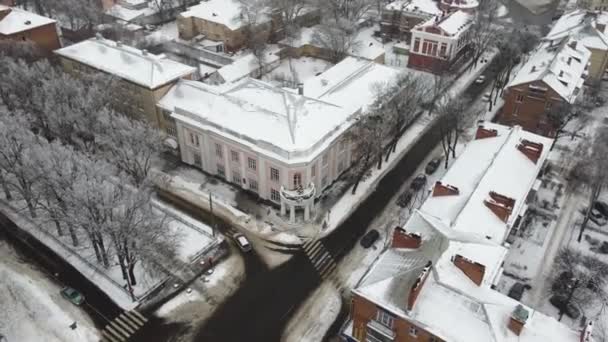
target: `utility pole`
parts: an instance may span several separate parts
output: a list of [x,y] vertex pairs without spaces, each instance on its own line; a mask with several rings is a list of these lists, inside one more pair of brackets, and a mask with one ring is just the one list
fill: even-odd
[[216,232],[215,215],[214,216],[213,209],[212,195],[213,194],[209,193],[209,201],[210,209],[212,224],[212,236],[214,236],[215,238]]

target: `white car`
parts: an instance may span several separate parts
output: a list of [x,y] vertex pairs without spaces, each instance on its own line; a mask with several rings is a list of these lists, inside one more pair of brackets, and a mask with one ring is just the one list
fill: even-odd
[[483,99],[486,101],[490,101],[491,95],[491,93],[489,92],[487,92],[483,94]]
[[246,237],[242,234],[241,233],[233,234],[233,238],[239,248],[244,252],[248,252],[252,250],[252,247],[250,243]]
[[479,76],[475,81],[475,84],[481,84],[485,82],[486,78],[484,75]]

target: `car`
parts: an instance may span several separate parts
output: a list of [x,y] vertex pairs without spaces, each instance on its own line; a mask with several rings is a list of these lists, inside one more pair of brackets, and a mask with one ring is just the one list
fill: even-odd
[[373,245],[375,241],[379,238],[379,234],[380,235],[378,231],[374,229],[373,229],[368,232],[368,233],[364,235],[360,242],[361,246],[364,248],[368,248],[372,245]]
[[592,209],[589,216],[590,220],[592,221],[599,226],[601,226],[605,225],[608,221],[604,215],[602,215],[600,211],[594,208],[592,208]]
[[475,81],[475,84],[483,84],[485,82],[486,78],[484,75],[479,76]]
[[70,287],[64,287],[60,292],[62,296],[73,304],[79,306],[83,304],[85,300],[85,299],[84,295],[83,295],[75,289]]
[[429,175],[433,174],[439,167],[441,162],[441,158],[435,158],[428,163],[425,168],[425,173]]
[[404,191],[398,198],[396,203],[399,207],[403,208],[407,207],[409,203],[410,203],[413,196],[412,192],[408,191]]
[[483,94],[483,98],[484,100],[489,102],[491,97],[491,93],[489,92],[487,92]]
[[593,208],[600,212],[604,217],[608,217],[608,204],[602,201],[596,201],[594,204]]
[[550,298],[550,303],[557,308],[562,311],[569,317],[573,319],[577,319],[580,315],[580,310],[575,306],[570,303],[568,305],[566,298],[562,296],[555,295]]
[[423,174],[419,174],[412,182],[410,185],[410,188],[416,191],[420,190],[426,183],[426,176]]
[[526,287],[524,283],[516,282],[511,288],[508,293],[508,296],[516,300],[521,300],[524,291]]
[[238,247],[244,252],[249,252],[253,249],[250,243],[246,237],[241,233],[237,233],[232,236]]

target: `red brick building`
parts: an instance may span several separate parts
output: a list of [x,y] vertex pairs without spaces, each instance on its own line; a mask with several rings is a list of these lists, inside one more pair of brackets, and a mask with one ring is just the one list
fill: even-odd
[[0,5],[0,40],[29,41],[34,43],[45,52],[50,53],[54,50],[60,48],[61,44],[59,39],[56,25],[56,21],[18,8]]
[[508,85],[504,97],[505,103],[498,117],[499,122],[506,125],[521,125],[525,130],[550,137],[555,136],[555,127],[547,114],[552,110],[556,110],[561,103],[575,103],[583,92],[583,84],[587,74],[591,52],[576,40],[566,37],[560,41],[545,42],[541,44],[527,62]]
[[411,45],[408,62],[408,67],[435,73],[441,73],[447,70],[453,65],[466,58],[466,53],[470,40],[470,29],[474,16],[468,13],[460,10],[455,12],[440,15],[414,27],[411,32]]
[[479,128],[475,140],[471,142],[441,180],[434,184],[431,194],[419,210],[414,212],[403,228],[397,228],[393,231],[391,247],[382,254],[352,293],[351,319],[342,334],[348,342],[478,342],[501,341],[538,342],[576,342],[589,335],[592,330],[575,331],[553,318],[527,307],[494,289],[502,274],[503,262],[508,251],[504,241],[509,233],[517,229],[518,219],[534,196],[530,196],[535,180],[547,157],[551,139],[527,132],[519,127],[512,128],[494,124],[485,124]]

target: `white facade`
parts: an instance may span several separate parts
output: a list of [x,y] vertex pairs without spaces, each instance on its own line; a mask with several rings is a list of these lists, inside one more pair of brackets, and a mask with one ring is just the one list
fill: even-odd
[[467,45],[470,39],[469,34],[469,28],[473,17],[464,12],[458,11],[446,18],[436,17],[423,24],[419,25],[412,30],[411,52],[435,58],[439,58],[451,60]]

